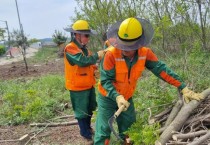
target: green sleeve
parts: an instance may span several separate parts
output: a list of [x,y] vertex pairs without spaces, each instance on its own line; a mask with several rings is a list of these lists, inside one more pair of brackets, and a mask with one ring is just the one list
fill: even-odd
[[105,43],[104,45],[104,49],[107,49],[108,47]]
[[66,57],[68,61],[71,65],[77,65],[81,67],[85,67],[90,65],[95,64],[98,59],[99,58],[97,53],[96,53],[93,55],[89,56],[85,56],[81,53],[80,53],[73,55],[69,53],[66,53]]
[[[164,62],[160,61],[151,61],[147,60],[146,63],[146,67],[154,74],[161,79],[170,84],[175,86],[176,87],[181,90],[182,89],[185,87],[186,87],[186,85],[181,79],[178,75],[169,68],[167,66]],[[165,75],[160,75],[164,72]]]
[[100,78],[101,84],[103,87],[107,92],[108,93],[106,97],[108,97],[112,99],[114,101],[116,101],[116,97],[119,95],[114,86],[113,83],[113,82],[117,81],[115,79],[115,66],[113,69],[109,70],[108,71],[103,69],[103,64],[102,66],[104,59],[102,59],[100,66]]

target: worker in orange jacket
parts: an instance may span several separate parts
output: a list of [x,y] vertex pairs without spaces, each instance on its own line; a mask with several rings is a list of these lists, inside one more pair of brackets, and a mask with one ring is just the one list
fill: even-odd
[[146,47],[149,44],[153,37],[154,32],[152,26],[146,19],[134,18],[132,17],[120,22],[113,24],[108,31],[107,35],[108,39],[111,44],[101,62],[100,69],[100,80],[98,88],[99,92],[98,103],[98,110],[96,124],[96,130],[94,140],[94,145],[108,145],[109,143],[111,130],[108,124],[108,120],[115,112],[119,108],[123,105],[125,107],[123,112],[118,116],[117,121],[119,133],[120,137],[125,141],[126,135],[122,134],[136,121],[135,110],[133,101],[132,97],[136,88],[136,84],[142,73],[145,67],[154,73],[158,77],[170,84],[176,87],[181,91],[186,102],[188,102],[191,100],[198,100],[203,99],[201,95],[194,92],[187,88],[185,83],[180,79],[180,77],[169,68],[168,68],[164,62],[160,61],[150,48]]
[[69,30],[73,37],[71,41],[65,48],[64,53],[65,75],[65,83],[66,89],[70,90],[70,96],[72,105],[74,112],[75,117],[78,121],[80,129],[80,133],[84,138],[93,143],[92,138],[91,118],[94,110],[95,110],[97,105],[96,102],[95,87],[94,89],[95,81],[94,73],[95,69],[95,64],[97,60],[102,58],[105,52],[102,50],[94,54],[89,50],[88,50],[86,46],[89,41],[89,37],[92,32],[87,21],[83,20],[78,20],[73,24],[71,29]]

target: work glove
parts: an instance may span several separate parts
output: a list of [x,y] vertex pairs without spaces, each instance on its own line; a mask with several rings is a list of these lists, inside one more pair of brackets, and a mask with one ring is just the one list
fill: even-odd
[[105,53],[105,51],[103,50],[101,50],[97,52],[98,56],[100,60],[102,59]]
[[202,99],[203,99],[203,97],[200,93],[196,93],[186,87],[185,88],[181,90],[181,92],[183,96],[186,103],[190,103],[188,102],[192,100],[197,100],[198,101]]
[[119,109],[123,104],[125,107],[123,111],[126,111],[128,108],[130,104],[127,100],[125,100],[123,95],[120,95],[116,97],[116,101]]

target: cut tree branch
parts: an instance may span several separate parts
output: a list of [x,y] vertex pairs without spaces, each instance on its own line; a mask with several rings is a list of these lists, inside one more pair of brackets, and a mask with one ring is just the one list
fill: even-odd
[[183,104],[183,101],[182,100],[178,100],[174,107],[173,108],[165,124],[165,126],[168,126],[174,119],[177,115],[181,108]]
[[[183,125],[195,108],[197,108],[197,106],[202,102],[200,101],[193,100],[188,103],[189,104],[184,104],[174,120],[173,121],[164,131],[161,135],[159,139],[155,143],[155,145],[164,145],[168,142],[170,138],[172,138],[173,133],[171,132],[175,131],[179,131]],[[210,95],[210,88],[208,89],[207,89],[201,93],[203,95],[204,99]]]
[[198,145],[202,144],[202,143],[210,138],[210,131],[208,131],[208,132],[197,140],[190,143],[187,145]]
[[68,122],[56,123],[36,123],[30,124],[31,127],[35,127],[33,126],[40,127],[45,127],[47,124],[47,127],[52,127],[63,126],[76,125],[78,124],[78,121],[76,120]]
[[179,133],[181,134],[176,134],[172,136],[173,140],[177,141],[177,140],[181,139],[185,139],[194,138],[198,136],[203,135],[207,133],[207,130],[200,130],[202,131],[192,132],[185,134]]

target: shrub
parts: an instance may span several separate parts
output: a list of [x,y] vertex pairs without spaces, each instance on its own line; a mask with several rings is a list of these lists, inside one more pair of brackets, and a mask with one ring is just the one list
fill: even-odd
[[57,30],[56,29],[53,35],[52,34],[53,39],[53,43],[54,41],[58,46],[66,42],[67,38],[63,33]]
[[0,55],[4,54],[6,52],[5,47],[6,46],[0,45]]

